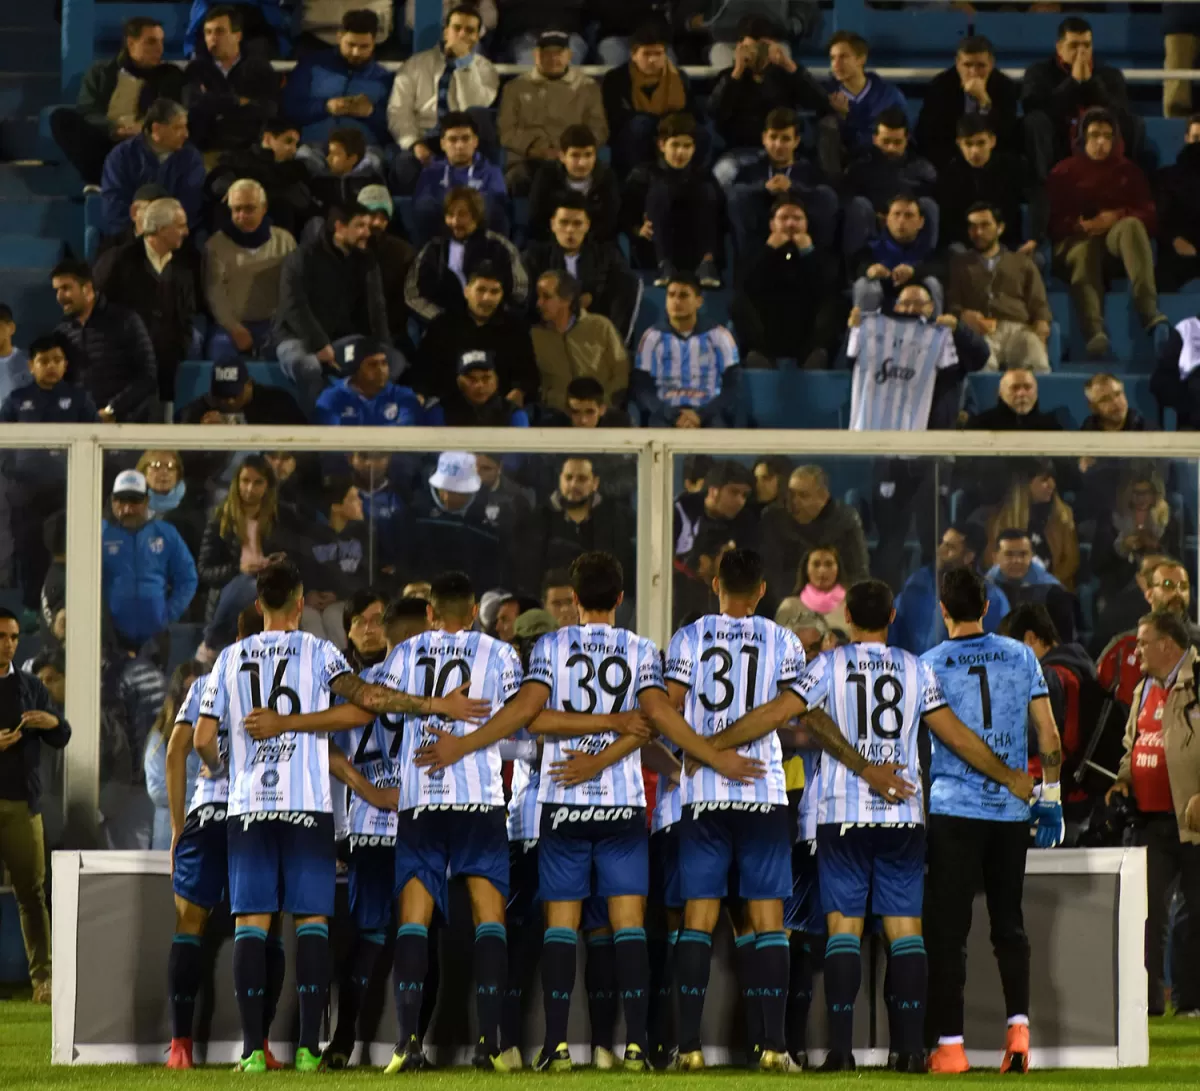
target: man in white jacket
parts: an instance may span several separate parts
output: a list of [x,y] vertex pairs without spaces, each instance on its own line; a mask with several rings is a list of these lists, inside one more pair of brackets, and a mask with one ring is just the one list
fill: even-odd
[[439,120],[450,111],[465,111],[473,117],[478,128],[481,152],[488,158],[496,159],[497,142],[495,127],[487,108],[496,100],[500,77],[491,62],[474,52],[482,32],[482,20],[476,8],[460,4],[446,15],[441,45],[414,55],[399,68],[387,107],[388,128],[401,150],[393,166],[392,191],[411,195],[421,170],[437,155]]

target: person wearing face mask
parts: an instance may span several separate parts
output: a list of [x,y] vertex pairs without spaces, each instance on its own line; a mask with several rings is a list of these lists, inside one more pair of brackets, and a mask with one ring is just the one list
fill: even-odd
[[281,273],[284,259],[297,248],[292,233],[274,225],[268,213],[267,193],[259,182],[246,178],[235,181],[226,192],[227,217],[209,238],[205,247],[204,280],[206,302],[214,320],[206,347],[207,359],[220,360],[239,354],[267,355],[273,344],[272,320],[279,306]]

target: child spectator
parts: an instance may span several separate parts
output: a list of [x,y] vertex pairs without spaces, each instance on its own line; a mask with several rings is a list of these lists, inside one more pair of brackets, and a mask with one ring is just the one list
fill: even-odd
[[25,351],[14,346],[13,341],[17,327],[10,306],[0,303],[0,403],[7,399],[14,390],[32,381],[29,372],[29,357]]
[[694,159],[696,150],[696,122],[692,115],[681,113],[664,118],[659,125],[660,164],[647,193],[644,218],[639,234],[653,242],[658,270],[655,286],[667,286],[677,270],[694,270],[700,287],[720,288],[720,279],[714,259],[719,229],[719,205],[716,187],[708,175]]
[[524,409],[516,406],[501,394],[495,358],[491,352],[480,350],[471,350],[460,354],[457,365],[456,388],[441,403],[430,408],[428,423],[436,425],[502,427],[508,426],[529,427],[529,419]]
[[535,174],[529,197],[529,236],[532,241],[541,241],[549,236],[549,222],[564,192],[575,192],[582,195],[591,221],[590,235],[597,241],[613,241],[616,236],[621,197],[616,175],[611,167],[598,161],[596,137],[586,125],[570,125],[562,134],[557,162],[549,161]]
[[325,157],[326,174],[319,174],[311,179],[310,186],[322,212],[326,212],[334,206],[355,204],[360,191],[367,186],[381,184],[383,180],[373,161],[367,157],[367,140],[359,129],[345,127],[333,130],[329,135]]
[[507,192],[502,171],[480,153],[478,127],[473,117],[464,111],[444,114],[441,125],[440,145],[443,157],[427,164],[418,178],[414,193],[414,212],[418,245],[422,245],[438,233],[444,218],[444,200],[450,190],[459,187],[468,187],[480,193],[485,199],[487,228],[502,235],[508,235]]

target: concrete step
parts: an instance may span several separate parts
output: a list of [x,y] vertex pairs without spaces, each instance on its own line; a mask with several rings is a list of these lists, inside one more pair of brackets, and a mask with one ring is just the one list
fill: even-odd
[[83,201],[59,197],[0,199],[0,237],[12,234],[28,234],[65,240],[74,247],[74,240],[82,238],[83,218]]
[[79,196],[82,186],[77,173],[70,166],[42,164],[28,165],[0,164],[0,199],[24,198],[29,197]]

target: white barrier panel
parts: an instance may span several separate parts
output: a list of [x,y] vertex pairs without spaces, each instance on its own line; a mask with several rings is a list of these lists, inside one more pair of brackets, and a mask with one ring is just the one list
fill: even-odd
[[[1026,927],[1032,947],[1032,1065],[1039,1067],[1128,1067],[1148,1064],[1147,984],[1143,961],[1146,888],[1145,849],[1037,850],[1029,854],[1025,895]],[[56,852],[53,863],[54,946],[53,1061],[58,1064],[163,1063],[169,1035],[166,965],[174,925],[168,854],[147,852]],[[465,1063],[471,1053],[473,1013],[468,985],[471,926],[465,897],[460,890],[441,940],[442,985],[429,1037],[438,1063]],[[970,938],[965,1033],[976,1066],[999,1065],[1005,1028],[1003,1000],[989,942],[986,910],[979,896]],[[214,964],[207,993],[198,999],[197,1059],[229,1063],[240,1051],[228,922],[215,920],[211,940]],[[740,1027],[727,932],[717,943],[703,1031],[709,1063],[726,1063],[740,1052]],[[882,987],[885,959],[878,939],[863,946],[867,964],[856,1012],[856,1056],[863,1065],[886,1061],[887,1027]],[[293,980],[289,972],[273,1029],[278,1056],[289,1057],[296,1020]],[[569,1031],[576,1060],[590,1057],[582,970],[578,975]],[[394,1013],[388,995],[369,1060],[383,1064],[391,1053]],[[530,1056],[541,1039],[540,996],[536,989],[526,996],[525,1042]],[[809,1033],[812,1043],[825,1042],[823,996],[818,978]]]

